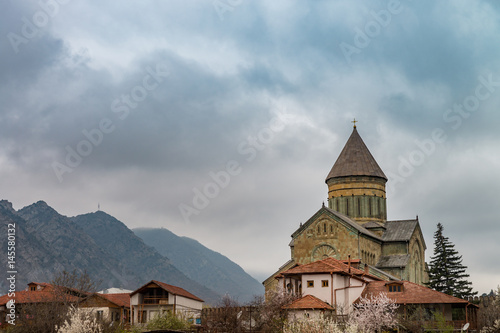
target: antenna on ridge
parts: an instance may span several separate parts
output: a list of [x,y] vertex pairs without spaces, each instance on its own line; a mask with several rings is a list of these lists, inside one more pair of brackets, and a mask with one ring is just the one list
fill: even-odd
[[100,211],[100,203],[98,203],[98,211]]

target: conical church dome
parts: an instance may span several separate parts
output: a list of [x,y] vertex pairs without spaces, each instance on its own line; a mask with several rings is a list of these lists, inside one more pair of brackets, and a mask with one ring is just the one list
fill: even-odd
[[370,152],[357,131],[355,126],[353,131],[327,177],[326,182],[328,186],[328,200],[330,208],[348,216],[360,223],[375,222],[385,222],[387,218],[386,209],[386,197],[385,184],[388,180],[384,173]]
[[355,127],[354,127],[353,131],[338,158],[327,177],[326,181],[331,178],[339,177],[358,176],[370,176],[383,178],[387,181],[387,178],[382,170],[366,146]]

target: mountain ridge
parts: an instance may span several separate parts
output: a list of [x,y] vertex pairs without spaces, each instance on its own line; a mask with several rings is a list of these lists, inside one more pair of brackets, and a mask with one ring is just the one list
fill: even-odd
[[[0,232],[6,235],[8,224],[16,224],[16,267],[19,272],[17,283],[17,290],[23,290],[29,282],[51,282],[58,272],[75,270],[79,273],[86,272],[104,288],[119,287],[134,290],[150,280],[158,280],[181,287],[200,297],[210,304],[216,304],[226,292],[236,299],[248,301],[252,295],[263,293],[263,287],[238,265],[219,253],[205,247],[198,241],[188,237],[179,237],[163,227],[161,235],[166,236],[160,242],[178,245],[169,251],[174,252],[174,260],[140,238],[136,232],[114,217],[100,210],[71,217],[63,216],[43,201],[39,201],[16,211],[8,200],[0,200]],[[0,238],[0,245],[5,251],[7,246],[7,237]],[[6,278],[0,280],[0,288],[6,289]],[[4,257],[1,262],[6,267],[8,258]],[[183,253],[189,254],[183,259],[178,255]],[[182,263],[188,263],[187,269]]]
[[259,282],[247,273],[238,265],[225,256],[206,247],[198,241],[185,236],[178,236],[166,228],[135,228],[131,230],[144,240],[145,243],[156,248],[160,254],[164,255],[170,258],[171,262],[189,277],[197,282],[206,281],[210,288],[223,295],[228,294],[235,298],[240,302],[245,303],[251,301],[256,295],[260,295],[264,293],[264,288]]
[[[16,282],[16,290],[24,290],[28,282],[51,282],[61,271],[75,271],[80,274],[86,272],[101,288],[118,287],[134,290],[150,280],[155,279],[173,284],[188,290],[210,304],[217,302],[221,296],[206,287],[190,279],[176,268],[165,258],[152,248],[148,246],[122,223],[106,214],[102,213],[112,221],[113,227],[102,233],[103,238],[94,238],[84,230],[85,225],[81,223],[76,223],[70,218],[62,215],[43,201],[39,201],[15,211],[9,201],[4,200],[0,202],[0,231],[7,235],[7,225],[15,223],[16,235],[16,268],[18,272]],[[150,257],[150,262],[143,262],[153,268],[162,268],[156,270],[143,266],[131,267],[128,263],[129,256],[121,257],[112,251],[113,246],[104,246],[103,242],[112,235],[118,235],[117,230],[122,231],[122,243],[139,245],[140,251],[129,250],[133,256],[143,257]],[[1,237],[0,245],[5,251],[7,247],[7,237]],[[5,278],[0,281],[0,288],[5,290],[7,286]],[[7,268],[7,257],[3,257],[2,262]]]

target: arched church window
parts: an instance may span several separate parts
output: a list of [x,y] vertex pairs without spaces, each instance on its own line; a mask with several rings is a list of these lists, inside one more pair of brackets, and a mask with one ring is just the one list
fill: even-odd
[[322,260],[330,257],[335,257],[336,253],[335,249],[330,245],[326,244],[322,244],[318,246],[312,251],[311,260],[312,261]]
[[327,231],[326,223],[323,224],[324,233],[328,232]]
[[333,225],[330,225],[330,233],[333,233]]
[[319,235],[321,233],[320,226],[319,224],[317,229],[319,229],[317,231]]

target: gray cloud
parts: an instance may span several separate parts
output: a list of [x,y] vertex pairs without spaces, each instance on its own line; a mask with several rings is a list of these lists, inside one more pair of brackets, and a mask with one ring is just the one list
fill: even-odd
[[[398,175],[402,161],[421,148],[417,143],[432,138],[433,129],[440,128],[447,137],[402,181],[390,179],[389,210],[390,219],[420,217],[430,255],[432,251],[432,236],[437,222],[442,222],[469,265],[478,290],[486,291],[497,286],[500,272],[488,264],[492,261],[473,245],[479,241],[494,252],[499,229],[495,224],[495,190],[500,184],[497,153],[500,89],[494,82],[492,92],[473,112],[452,121],[444,119],[446,112],[475,94],[481,77],[500,82],[498,6],[496,2],[452,3],[401,1],[396,10],[383,1],[349,2],[340,1],[288,2],[245,1],[225,13],[218,13],[211,2],[192,1],[95,3],[72,1],[60,5],[36,34],[19,45],[17,54],[8,37],[11,32],[21,36],[24,22],[43,10],[37,1],[5,1],[0,12],[0,100],[0,186],[3,196],[19,208],[41,199],[68,216],[95,210],[99,201],[104,209],[130,226],[161,226],[197,239],[232,258],[247,269],[261,275],[270,274],[289,258],[288,239],[299,223],[308,219],[320,206],[327,194],[324,179],[350,134],[352,117],[357,119],[361,135],[385,172]],[[212,180],[210,173],[223,170],[230,159],[238,162],[242,171],[187,224],[179,211],[179,204],[192,202],[195,187],[200,189]],[[88,138],[83,131],[95,134],[91,152],[59,182],[53,168],[54,162],[65,163],[69,148],[75,150]],[[294,118],[248,161],[249,141],[269,129],[271,119],[281,112]],[[357,48],[357,52],[346,58],[342,42]],[[368,36],[365,45],[356,45],[359,31]],[[158,68],[167,75],[145,78]],[[97,135],[103,120],[108,133]],[[394,11],[385,23],[383,12]],[[127,95],[132,97],[129,105],[121,99]],[[378,24],[380,29],[366,32]]]

